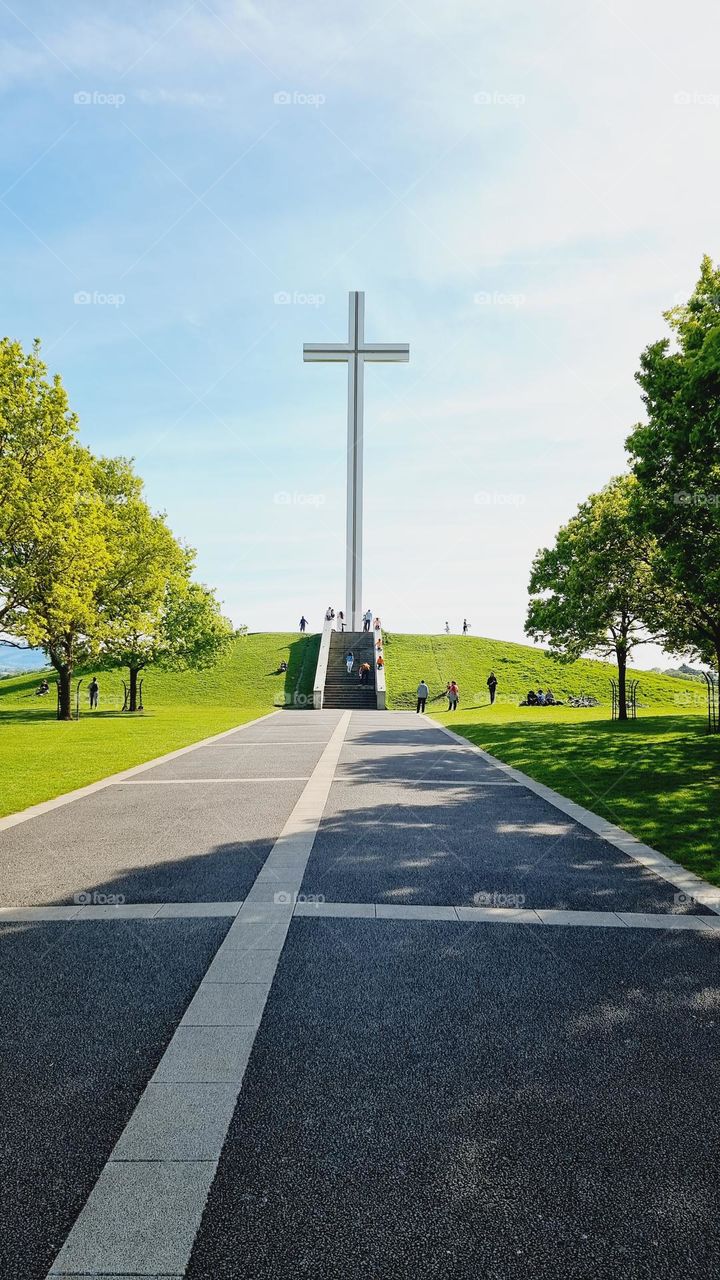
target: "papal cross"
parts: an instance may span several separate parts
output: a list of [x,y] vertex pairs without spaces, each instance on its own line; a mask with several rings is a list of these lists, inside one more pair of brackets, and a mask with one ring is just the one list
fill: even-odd
[[366,342],[364,334],[364,292],[349,293],[349,330],[347,343],[306,343],[303,347],[304,361],[347,362],[348,370],[347,497],[346,552],[346,626],[353,631],[361,631],[362,595],[363,458],[363,386],[365,362],[408,362],[410,347],[406,344],[382,344]]

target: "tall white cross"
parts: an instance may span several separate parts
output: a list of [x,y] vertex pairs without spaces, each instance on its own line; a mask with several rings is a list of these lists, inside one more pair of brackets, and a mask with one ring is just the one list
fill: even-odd
[[364,292],[352,291],[349,295],[349,330],[347,343],[306,343],[303,347],[303,361],[348,362],[347,499],[346,568],[346,624],[349,630],[361,631],[362,597],[363,449],[363,378],[365,362],[409,362],[409,348],[408,344],[369,344],[364,339]]

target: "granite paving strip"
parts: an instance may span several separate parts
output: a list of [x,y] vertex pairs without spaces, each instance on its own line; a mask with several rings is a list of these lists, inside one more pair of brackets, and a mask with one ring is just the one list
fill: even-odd
[[[161,1060],[152,1079],[48,1275],[183,1274],[200,1220],[276,968],[292,918],[293,905],[323,812],[350,717],[348,711],[340,716],[316,767],[267,859],[282,870],[284,890],[271,902],[265,902],[263,886],[250,890]],[[251,969],[248,962],[262,953],[263,965]]]
[[319,919],[336,918],[363,918],[381,920],[440,920],[473,923],[560,926],[576,926],[592,928],[616,927],[621,928],[683,930],[700,930],[720,938],[720,918],[711,916],[675,914],[670,912],[654,914],[647,913],[529,909],[506,907],[476,907],[437,905],[411,905],[379,903],[342,903],[311,900],[305,901],[301,899],[295,903],[294,916]]

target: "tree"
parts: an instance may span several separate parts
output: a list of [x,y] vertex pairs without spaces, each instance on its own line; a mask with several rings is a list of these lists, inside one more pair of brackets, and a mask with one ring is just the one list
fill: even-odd
[[126,620],[126,631],[118,633],[103,646],[102,665],[108,667],[120,664],[129,670],[129,711],[137,711],[138,676],[149,665],[168,670],[204,669],[214,665],[235,636],[232,624],[222,613],[213,592],[205,586],[186,579],[167,582],[161,607],[155,612],[146,611],[141,613],[131,609]]
[[55,560],[68,523],[73,524],[78,457],[72,449],[78,421],[69,409],[66,393],[58,376],[49,382],[37,340],[26,354],[20,344],[7,338],[0,339],[0,627],[5,643],[24,644],[22,636],[11,636],[9,623],[19,615],[31,597],[39,575],[47,574]]
[[635,426],[628,440],[632,469],[638,481],[637,510],[642,526],[656,541],[654,568],[662,591],[658,598],[658,621],[671,648],[677,652],[689,650],[720,668],[720,272],[706,255],[702,262],[700,278],[687,304],[664,313],[676,341],[666,338],[649,345],[641,356],[641,367],[636,377],[642,389],[648,421]]
[[60,719],[71,720],[71,682],[75,666],[97,651],[108,621],[98,606],[97,584],[110,567],[112,557],[107,536],[107,511],[96,490],[96,461],[88,451],[70,442],[61,450],[61,466],[53,465],[54,503],[48,527],[40,534],[38,548],[24,559],[11,583],[19,581],[22,587],[6,617],[4,625],[11,635],[31,646],[44,648],[58,674]]
[[618,667],[619,717],[627,720],[626,685],[627,660],[633,648],[644,639],[643,624],[653,599],[652,543],[638,528],[634,517],[633,496],[636,483],[631,476],[619,476],[579,506],[577,514],[559,530],[554,547],[539,551],[533,563],[529,588],[531,596],[525,630],[532,638],[548,641],[557,656],[571,661],[590,651],[603,656],[614,655]]

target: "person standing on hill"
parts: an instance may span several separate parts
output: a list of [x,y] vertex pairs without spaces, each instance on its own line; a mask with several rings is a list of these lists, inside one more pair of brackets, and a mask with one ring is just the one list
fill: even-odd
[[304,615],[300,618],[299,628],[301,633],[304,633],[308,624],[306,619]]
[[450,634],[450,630],[449,623],[446,619],[444,630],[445,630],[445,634]]
[[489,692],[491,705],[494,703],[496,694],[497,682],[497,678],[492,670],[486,682]]
[[429,689],[424,680],[421,680],[417,688],[417,713],[425,712],[426,702],[429,695]]
[[467,635],[470,625],[465,617],[462,625],[462,631],[463,635]]
[[94,676],[89,686],[89,700],[91,709],[97,709],[99,696],[99,685],[96,677]]

